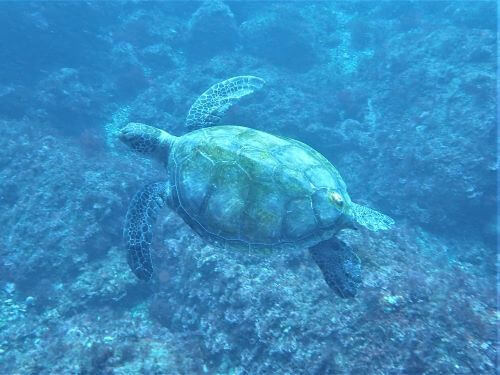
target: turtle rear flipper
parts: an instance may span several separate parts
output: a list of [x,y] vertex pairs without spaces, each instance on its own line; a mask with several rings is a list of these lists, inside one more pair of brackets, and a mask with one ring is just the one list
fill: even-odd
[[337,294],[343,298],[355,297],[358,288],[361,283],[361,262],[357,255],[352,251],[348,245],[336,238],[324,241],[310,248],[309,250],[314,260],[322,272],[324,278],[329,287]]
[[165,206],[169,191],[168,183],[162,182],[156,182],[147,185],[134,196],[128,209],[124,231],[124,239],[126,243],[127,251],[127,260],[131,269],[138,278],[145,281],[150,280],[153,274],[153,266],[151,258],[151,247],[153,232],[153,226],[156,221],[158,212],[161,208]]
[[356,222],[365,227],[373,231],[383,230],[387,230],[391,228],[396,222],[390,217],[386,215],[367,207],[351,202],[350,207],[350,216],[352,216]]
[[187,128],[191,131],[200,128],[212,126],[217,124],[228,109],[242,97],[250,94],[260,89],[264,85],[265,81],[260,78],[252,76],[237,76],[218,83],[212,86],[199,97],[190,108],[186,121]]

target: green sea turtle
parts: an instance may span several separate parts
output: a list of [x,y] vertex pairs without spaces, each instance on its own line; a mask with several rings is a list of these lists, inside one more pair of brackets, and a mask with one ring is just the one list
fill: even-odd
[[156,159],[167,168],[167,181],[150,183],[135,195],[128,210],[124,232],[129,264],[135,275],[142,280],[150,280],[154,272],[150,251],[154,225],[159,209],[166,205],[182,217],[187,224],[203,238],[216,245],[232,248],[247,249],[251,251],[300,248],[307,248],[322,272],[326,283],[341,297],[354,297],[361,280],[361,262],[346,244],[335,237],[339,230],[357,223],[373,231],[389,229],[395,223],[391,218],[371,209],[352,202],[346,190],[346,186],[338,171],[326,158],[309,146],[299,141],[240,126],[214,126],[228,108],[240,98],[262,88],[264,80],[251,76],[238,76],[216,84],[203,93],[194,103],[188,113],[186,124],[192,131],[178,138],[158,128],[138,123],[130,123],[120,130],[119,138],[138,153]]

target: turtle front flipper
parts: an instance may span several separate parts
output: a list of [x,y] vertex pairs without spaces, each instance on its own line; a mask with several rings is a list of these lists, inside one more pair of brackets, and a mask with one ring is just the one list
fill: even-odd
[[153,266],[151,258],[151,247],[153,232],[153,226],[157,218],[158,211],[165,206],[170,189],[167,183],[163,182],[155,182],[146,186],[134,196],[127,212],[124,231],[124,239],[126,243],[127,251],[127,260],[129,265],[136,276],[140,279],[146,281],[150,280],[153,274]]
[[361,263],[359,258],[350,248],[347,244],[336,238],[332,238],[311,247],[309,250],[314,260],[322,272],[324,279],[330,288],[338,295],[343,298],[354,297],[361,282]]
[[189,130],[194,130],[200,128],[212,126],[218,123],[218,122],[229,108],[242,97],[252,93],[260,89],[264,85],[265,81],[260,78],[252,76],[237,76],[218,83],[212,86],[199,97],[190,108],[186,121],[186,125]]

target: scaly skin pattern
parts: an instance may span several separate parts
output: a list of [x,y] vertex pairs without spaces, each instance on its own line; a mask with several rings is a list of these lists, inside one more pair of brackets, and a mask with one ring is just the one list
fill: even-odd
[[203,93],[195,102],[190,109],[186,121],[186,126],[189,130],[193,130],[214,125],[218,123],[228,109],[242,97],[250,94],[262,88],[265,82],[263,79],[252,76],[237,76],[215,84]]
[[120,140],[131,148],[134,152],[157,160],[162,163],[167,159],[170,151],[170,147],[176,137],[173,136],[164,131],[154,127],[140,123],[129,123],[120,130],[119,136]]
[[134,196],[128,210],[125,222],[124,237],[127,248],[127,260],[130,267],[134,273],[139,279],[148,280],[153,276],[153,265],[150,251],[153,234],[153,227],[156,220],[158,212],[164,205],[166,199],[169,194],[168,187],[164,182],[156,182],[146,186]]
[[[257,130],[236,126],[219,126],[197,130],[177,139],[172,148],[168,163],[168,173],[171,193],[168,204],[198,233],[207,240],[231,247],[254,248],[265,248],[309,246],[331,237],[343,226],[346,212],[351,201],[347,193],[345,184],[335,167],[317,151],[299,141],[275,136]],[[332,199],[332,194],[343,201],[340,205]]]

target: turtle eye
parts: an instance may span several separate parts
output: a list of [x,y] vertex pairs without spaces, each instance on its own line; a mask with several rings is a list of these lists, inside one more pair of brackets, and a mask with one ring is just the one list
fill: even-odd
[[337,208],[342,209],[344,206],[344,200],[342,196],[337,192],[334,192],[330,193],[329,197],[332,202]]

